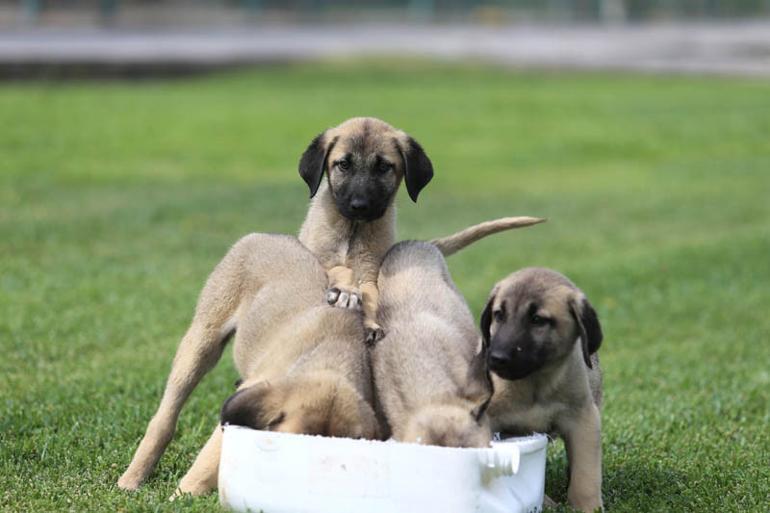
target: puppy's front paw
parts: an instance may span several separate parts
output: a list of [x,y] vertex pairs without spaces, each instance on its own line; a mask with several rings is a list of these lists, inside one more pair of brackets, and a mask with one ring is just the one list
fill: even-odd
[[575,509],[579,511],[589,513],[589,512],[604,511],[601,495],[588,492],[589,493],[580,493],[579,491],[568,489],[568,503]]
[[119,479],[117,483],[119,488],[126,491],[133,491],[137,490],[140,486],[142,482],[141,478],[137,476],[126,471]]
[[362,304],[360,291],[355,290],[346,290],[334,287],[327,290],[326,299],[329,305],[339,308],[358,310],[360,310]]

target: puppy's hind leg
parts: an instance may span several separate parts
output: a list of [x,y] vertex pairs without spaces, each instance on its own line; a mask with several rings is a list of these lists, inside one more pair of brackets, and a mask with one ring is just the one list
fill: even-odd
[[137,489],[151,472],[173,436],[180,411],[192,391],[206,372],[215,365],[222,353],[224,336],[212,333],[199,323],[194,322],[180,344],[159,407],[150,422],[145,433],[128,468],[118,481],[118,487],[128,490]]
[[159,407],[151,420],[128,468],[118,481],[118,487],[128,490],[137,489],[152,471],[173,436],[180,411],[190,394],[201,379],[218,361],[229,336],[234,329],[234,316],[239,304],[244,284],[242,251],[237,244],[216,268],[207,281],[200,296],[193,321],[177,350]]

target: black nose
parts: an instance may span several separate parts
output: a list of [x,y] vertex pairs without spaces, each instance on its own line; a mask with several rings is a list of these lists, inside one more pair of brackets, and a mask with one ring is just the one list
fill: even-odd
[[361,212],[365,211],[369,208],[369,204],[367,200],[363,198],[359,197],[355,197],[351,200],[350,205],[351,209],[355,212]]
[[511,361],[510,355],[506,352],[492,351],[489,356],[489,363],[490,367],[494,369],[498,369],[506,367]]

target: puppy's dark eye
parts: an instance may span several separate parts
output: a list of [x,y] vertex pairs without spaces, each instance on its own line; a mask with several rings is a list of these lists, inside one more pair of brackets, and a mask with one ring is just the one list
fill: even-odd
[[534,313],[531,317],[531,323],[536,326],[543,326],[549,324],[549,319],[546,318],[538,315]]
[[502,310],[497,310],[493,311],[493,316],[496,322],[503,322],[504,318],[504,314]]
[[349,169],[350,167],[350,162],[347,160],[341,160],[337,162],[337,166],[339,169],[344,171]]
[[386,173],[393,169],[394,165],[392,163],[382,160],[379,164],[379,171],[382,173]]

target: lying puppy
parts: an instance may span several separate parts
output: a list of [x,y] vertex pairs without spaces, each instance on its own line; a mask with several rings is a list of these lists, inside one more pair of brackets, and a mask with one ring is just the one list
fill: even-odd
[[302,156],[298,169],[309,188],[312,201],[298,239],[315,254],[329,273],[330,284],[327,299],[329,303],[342,308],[363,308],[368,341],[373,342],[382,336],[382,330],[376,323],[377,275],[382,258],[395,241],[395,208],[392,202],[403,178],[411,200],[416,202],[419,194],[433,176],[432,163],[418,143],[405,133],[376,118],[353,118],[316,136]]
[[421,242],[403,242],[394,246],[387,254],[381,265],[378,286],[380,291],[378,319],[385,328],[387,335],[372,348],[372,365],[377,396],[394,437],[398,441],[457,447],[486,447],[492,436],[484,414],[492,392],[484,351],[477,354],[478,336],[472,314],[452,281],[441,252],[432,244]]
[[551,270],[540,268],[527,268],[514,273],[495,285],[481,317],[481,333],[489,348],[489,367],[492,372],[495,391],[488,412],[493,431],[521,435],[533,432],[554,432],[565,440],[570,472],[568,494],[569,504],[583,512],[602,508],[601,485],[601,434],[600,430],[601,376],[597,351],[602,341],[603,335],[596,313],[584,294],[567,278]]
[[[253,328],[263,325],[262,316],[276,326],[280,325],[278,314],[270,316],[271,309],[278,309],[286,322],[294,309],[301,310],[318,298],[312,284],[324,280],[319,306],[329,310],[325,297],[328,281],[325,268],[293,237],[261,234],[252,234],[237,242],[211,274],[201,293],[192,323],[179,345],[161,402],[128,468],[117,482],[122,489],[137,489],[151,472],[173,436],[179,414],[188,397],[205,373],[216,365],[228,340],[235,334],[234,358],[240,374],[251,385],[258,381],[274,382],[285,377],[299,357],[307,352],[308,333],[302,331],[302,323],[287,323],[288,332],[280,331],[284,338],[278,341],[270,330]],[[179,492],[197,494],[209,491],[215,484],[215,469],[218,464],[219,434],[216,430],[179,486]],[[435,242],[448,253],[453,253],[484,236],[498,231],[540,223],[542,219],[522,217],[500,219],[473,226]],[[310,273],[300,271],[311,267],[321,275],[305,279],[310,285],[298,282],[296,276]],[[255,360],[266,366],[257,372],[252,365]],[[357,312],[343,312],[347,318],[358,317]],[[361,348],[356,346],[351,357],[360,354]],[[363,345],[365,330],[357,340]],[[272,374],[267,372],[269,366],[274,369]]]

